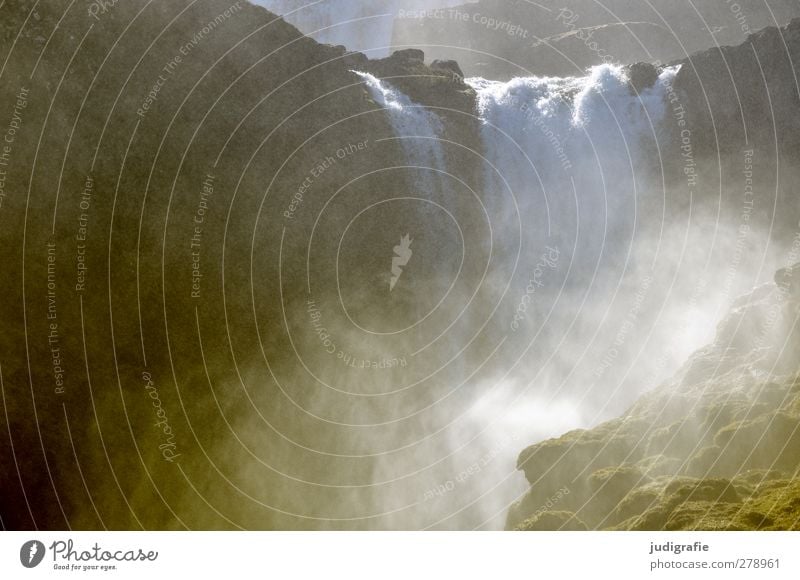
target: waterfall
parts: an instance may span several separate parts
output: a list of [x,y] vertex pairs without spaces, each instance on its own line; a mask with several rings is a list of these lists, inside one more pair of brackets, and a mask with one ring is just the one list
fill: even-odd
[[[603,419],[602,404],[615,397],[614,383],[592,384],[593,375],[612,346],[618,361],[626,360],[636,343],[634,330],[617,331],[617,322],[635,316],[646,327],[645,315],[631,309],[638,288],[618,294],[614,284],[629,275],[616,245],[632,244],[637,199],[650,194],[652,149],[661,146],[668,92],[677,69],[663,69],[652,87],[635,94],[624,68],[602,65],[580,78],[520,78],[504,83],[474,78],[467,81],[477,93],[479,141],[465,143],[475,150],[471,156],[441,141],[447,119],[413,101],[396,86],[365,72],[353,71],[379,108],[372,113],[388,123],[387,132],[375,136],[389,154],[381,159],[398,187],[368,192],[363,206],[393,196],[423,198],[397,204],[391,215],[361,227],[370,233],[351,243],[361,248],[378,239],[384,250],[378,267],[385,277],[342,276],[344,293],[337,287],[337,299],[359,296],[352,304],[381,306],[359,312],[367,320],[415,322],[435,306],[436,314],[422,330],[405,333],[400,342],[412,365],[386,377],[348,376],[349,381],[403,386],[411,377],[424,376],[424,387],[407,398],[381,398],[358,407],[377,422],[402,416],[405,409],[421,409],[419,421],[408,427],[406,421],[374,430],[368,438],[350,430],[341,437],[360,453],[395,448],[413,434],[420,441],[409,450],[368,459],[371,481],[382,483],[344,496],[355,513],[366,505],[389,514],[399,506],[414,506],[381,519],[378,525],[393,528],[467,526],[503,527],[502,513],[528,486],[514,470],[517,455],[525,444]],[[440,173],[444,170],[475,187],[478,203]],[[436,201],[457,217],[461,240],[445,216],[425,201]],[[313,406],[328,410],[335,407],[326,394],[313,396]],[[583,356],[596,328],[602,330],[595,351]],[[335,327],[331,316],[325,324],[341,337],[349,329],[347,322]],[[462,246],[469,273],[462,276],[458,258]],[[371,336],[363,344],[366,352],[384,341]],[[605,379],[627,368],[603,370]],[[456,282],[452,294],[449,289],[449,273]],[[444,296],[440,307],[430,298]],[[522,304],[527,310],[514,319]],[[461,354],[474,335],[477,339]]]
[[407,166],[419,168],[411,171],[416,175],[414,186],[421,191],[417,193],[430,193],[442,187],[442,181],[435,170],[445,170],[445,158],[439,139],[443,131],[442,123],[438,116],[424,107],[415,103],[406,95],[389,84],[368,73],[352,71],[363,79],[374,100],[388,112],[394,135],[399,140],[406,157]]
[[607,168],[609,163],[616,165],[622,160],[629,175],[639,158],[642,141],[655,136],[665,112],[666,94],[677,72],[677,67],[664,68],[654,85],[637,95],[631,90],[628,77],[621,66],[603,65],[592,68],[588,76],[560,78],[544,77],[517,78],[505,83],[476,78],[465,80],[478,92],[478,106],[483,125],[482,137],[488,156],[500,163],[504,175],[511,177],[517,186],[524,184],[534,175],[545,185],[554,186],[565,183],[570,176],[579,177],[586,171]]
[[661,122],[665,116],[668,92],[678,67],[663,68],[653,86],[635,94],[625,71],[621,66],[604,65],[595,67],[584,77],[553,78],[545,77],[516,78],[506,83],[476,78],[466,79],[478,94],[478,110],[482,122],[481,135],[486,156],[497,170],[487,172],[485,184],[487,197],[495,202],[493,209],[509,219],[518,206],[525,228],[525,245],[537,247],[555,240],[562,244],[576,244],[569,248],[582,265],[598,262],[602,250],[608,253],[609,231],[619,238],[631,235],[637,217],[636,210],[653,156],[661,142]]
[[[559,389],[558,400],[567,400],[582,392],[604,402],[612,397],[605,388],[616,388],[608,372],[604,384],[597,382],[598,358],[612,348],[620,371],[637,350],[627,335],[631,318],[645,329],[654,315],[631,304],[657,298],[661,290],[649,282],[652,265],[651,241],[658,235],[663,216],[644,210],[660,204],[664,196],[658,162],[676,151],[669,143],[669,98],[678,67],[665,67],[655,74],[652,86],[635,92],[625,67],[605,65],[592,68],[585,76],[564,78],[534,77],[498,82],[473,77],[466,82],[477,92],[481,146],[488,161],[483,176],[483,194],[492,215],[507,227],[499,228],[498,259],[509,264],[520,247],[521,260],[512,280],[509,305],[503,307],[514,317],[495,326],[516,339],[508,342],[521,353],[531,339],[536,347],[525,353],[525,366],[516,377],[521,385],[536,375],[535,392]],[[644,384],[637,370],[629,372],[632,383]]]

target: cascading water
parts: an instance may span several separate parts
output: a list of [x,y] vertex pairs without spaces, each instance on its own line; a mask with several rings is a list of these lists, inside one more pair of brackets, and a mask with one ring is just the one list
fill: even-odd
[[[467,498],[479,496],[465,521],[498,526],[498,504],[505,505],[525,488],[513,476],[515,458],[524,442],[536,441],[601,418],[587,411],[592,401],[580,401],[575,388],[588,386],[597,361],[573,355],[587,343],[583,329],[601,327],[600,312],[611,312],[610,319],[624,319],[631,301],[617,300],[617,285],[630,276],[628,259],[619,260],[633,246],[637,230],[639,201],[652,194],[651,155],[667,142],[662,137],[669,92],[678,68],[663,68],[651,86],[636,93],[623,67],[605,65],[594,68],[583,78],[519,78],[503,83],[474,78],[466,80],[476,92],[480,124],[480,155],[484,156],[481,199],[493,223],[491,262],[485,288],[464,317],[489,322],[479,332],[502,346],[489,374],[497,378],[474,385],[468,411],[451,433],[448,448],[436,450],[436,458],[454,452],[453,462],[429,473],[425,485],[432,490],[452,472],[491,456],[492,470],[459,485],[459,493],[441,499],[444,511],[452,510]],[[358,72],[374,101],[384,109],[409,167],[414,187],[425,193],[441,194],[444,183],[437,171],[459,172],[459,167],[446,167],[442,141],[443,123],[435,113],[416,103],[392,85],[368,73]],[[451,365],[446,378],[455,385],[464,379]],[[512,315],[527,298],[526,310],[510,324]],[[461,316],[453,306],[451,319]],[[591,396],[609,397],[599,391]],[[476,243],[489,245],[483,237]],[[492,487],[493,494],[480,495]],[[559,408],[557,416],[547,412]]]
[[[677,72],[677,67],[664,68],[654,85],[637,95],[633,91],[622,66],[602,65],[595,68],[584,78],[517,78],[505,83],[473,78],[466,81],[477,91],[479,112],[482,122],[482,140],[488,159],[497,167],[497,173],[487,172],[486,188],[496,194],[500,212],[514,207],[507,196],[513,195],[528,224],[535,215],[536,227],[526,229],[530,232],[557,231],[561,237],[569,237],[577,226],[575,215],[581,216],[584,225],[591,220],[592,230],[596,230],[598,216],[604,216],[618,227],[626,220],[629,227],[633,222],[621,215],[635,207],[636,197],[643,181],[644,160],[640,152],[657,144],[660,123],[664,116],[667,91]],[[584,241],[597,248],[597,240],[584,237]],[[583,234],[597,233],[583,228]]]
[[[506,247],[518,245],[522,248],[521,266],[512,283],[516,312],[511,328],[514,337],[528,336],[535,346],[525,354],[527,369],[518,378],[523,383],[538,372],[537,388],[559,390],[559,396],[570,396],[571,388],[603,402],[609,398],[607,389],[592,388],[597,362],[587,354],[595,332],[602,332],[607,320],[623,320],[629,315],[632,296],[655,293],[641,290],[648,266],[639,265],[641,249],[653,246],[643,242],[648,227],[659,225],[642,210],[660,199],[656,168],[668,147],[666,116],[670,91],[679,67],[661,68],[650,87],[636,92],[624,67],[604,64],[593,68],[582,78],[517,78],[505,83],[476,78],[466,80],[477,91],[483,152],[493,167],[484,173],[484,197],[504,223],[521,224],[520,239],[507,240]],[[624,340],[616,349],[621,363],[624,349],[633,346]],[[636,311],[637,320],[643,323],[645,315]],[[558,265],[553,265],[553,255],[561,256]],[[541,257],[550,256],[542,268]],[[566,345],[577,346],[574,353]]]
[[406,162],[415,176],[414,186],[423,193],[442,186],[437,171],[445,170],[445,157],[439,140],[443,130],[442,123],[438,116],[421,105],[413,103],[410,98],[389,84],[368,73],[352,71],[363,79],[374,100],[387,111],[395,137],[399,140],[406,157]]
[[[387,153],[384,175],[400,184],[379,207],[406,207],[379,222],[381,232],[358,220],[343,236],[342,251],[353,267],[360,263],[358,248],[374,238],[386,246],[379,269],[394,276],[373,285],[363,283],[371,278],[341,269],[336,300],[314,295],[333,335],[354,345],[362,335],[345,322],[335,322],[337,300],[349,302],[368,325],[395,330],[394,321],[416,321],[428,310],[418,309],[431,296],[445,296],[425,324],[387,339],[372,334],[359,349],[372,358],[374,349],[400,353],[408,359],[408,367],[368,379],[348,374],[344,384],[368,392],[401,390],[391,396],[343,403],[334,394],[317,394],[308,402],[323,415],[340,408],[356,422],[380,423],[366,439],[361,430],[344,434],[338,444],[369,455],[366,479],[372,485],[351,490],[330,502],[352,507],[353,513],[387,513],[374,526],[390,528],[501,526],[509,504],[527,489],[514,464],[524,445],[610,417],[594,411],[614,395],[606,382],[593,389],[591,380],[608,340],[603,336],[600,351],[585,357],[588,333],[603,327],[602,312],[610,320],[625,320],[632,300],[618,298],[614,285],[628,276],[625,260],[617,261],[633,243],[638,199],[653,195],[650,152],[661,145],[668,94],[676,69],[663,68],[652,86],[636,94],[623,68],[602,65],[582,78],[529,78],[500,83],[475,78],[468,81],[477,94],[477,133],[478,141],[454,145],[442,139],[449,119],[418,103],[390,83],[369,73],[353,71],[378,108],[372,114],[385,118],[390,134],[372,137]],[[449,220],[431,201],[464,219]],[[451,274],[455,282],[453,294],[440,281]],[[466,275],[455,267],[463,248]],[[629,355],[624,344],[616,344],[620,361]],[[462,163],[467,149],[474,163]],[[458,190],[461,181],[476,191]],[[463,237],[448,232],[457,226]],[[581,389],[592,392],[585,401]],[[366,305],[382,305],[367,312]]]

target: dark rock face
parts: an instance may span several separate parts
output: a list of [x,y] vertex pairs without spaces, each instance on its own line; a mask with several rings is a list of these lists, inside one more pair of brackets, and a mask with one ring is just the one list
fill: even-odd
[[439,69],[449,71],[457,77],[463,79],[464,74],[461,69],[457,62],[453,60],[434,60],[431,64],[431,68],[435,69]]
[[[5,278],[0,284],[3,331],[0,346],[9,425],[19,449],[47,449],[47,456],[32,453],[22,467],[22,481],[3,488],[0,507],[5,527],[99,529],[102,524],[81,493],[63,493],[83,489],[72,454],[72,443],[106,526],[119,529],[180,529],[175,512],[195,513],[194,527],[228,528],[230,523],[201,507],[175,483],[175,466],[162,459],[150,402],[142,397],[142,373],[155,378],[189,478],[209,482],[209,465],[199,459],[221,442],[205,436],[225,431],[209,387],[232,379],[226,373],[237,366],[266,355],[279,373],[289,340],[275,330],[282,314],[278,298],[284,292],[287,309],[303,312],[308,290],[303,285],[301,244],[327,201],[356,176],[370,176],[350,185],[339,203],[341,215],[353,214],[380,195],[403,196],[414,186],[406,173],[388,170],[403,161],[403,150],[392,138],[391,122],[351,70],[372,70],[379,74],[409,76],[404,87],[419,100],[472,112],[472,96],[450,71],[426,67],[422,50],[404,51],[377,64],[340,46],[319,45],[273,14],[245,2],[228,17],[229,0],[200,3],[168,27],[182,7],[169,2],[157,3],[137,17],[138,3],[117,3],[87,37],[67,75],[67,62],[88,27],[85,9],[63,13],[45,2],[16,39],[33,3],[7,4],[0,27],[3,55],[11,54],[0,85],[4,119],[11,119],[21,86],[28,96],[5,187],[30,194],[31,207],[41,208],[24,223],[25,197],[20,194],[2,200],[0,236],[3,263],[39,263],[49,242],[59,248],[58,316],[61,329],[60,355],[68,362],[67,396],[52,395],[53,378],[44,364],[32,369],[33,380],[48,396],[36,397],[39,426],[31,420],[32,390],[22,334],[23,295],[18,279]],[[244,527],[288,529],[312,525],[274,511],[233,502],[226,486],[209,484],[206,497]],[[86,249],[91,271],[84,309],[75,288],[73,262],[80,195],[89,182],[96,195],[91,202],[91,236]],[[274,406],[282,394],[267,374],[257,379],[264,388],[258,395],[274,424],[301,437],[307,418]],[[189,229],[202,210],[202,279],[198,298],[193,298]],[[233,341],[223,348],[211,335],[203,359],[210,375],[205,376],[196,346],[198,330],[227,328]],[[246,413],[240,392],[220,394],[220,403],[233,417]],[[240,450],[222,453],[223,470],[234,472],[250,462]],[[283,489],[285,481],[269,470],[257,480],[260,491]],[[291,460],[326,475],[327,466],[302,450]],[[48,336],[48,319],[36,315],[28,320],[30,336]],[[40,361],[52,356],[45,340],[31,342],[31,356]],[[272,330],[259,336],[252,319],[253,304]],[[15,472],[11,454],[2,447],[0,471]],[[342,229],[335,219],[318,233],[327,240]],[[61,186],[63,200],[53,225],[53,193]],[[323,273],[317,298],[337,283]],[[144,109],[143,103],[161,74],[163,85]],[[59,475],[59,498],[47,477],[48,468]],[[42,136],[32,187],[28,187],[40,132]],[[31,514],[25,509],[24,492],[37,495]],[[337,506],[338,499],[314,493],[321,505]],[[189,421],[209,428],[193,440]],[[410,208],[394,212],[393,220],[413,219]],[[34,269],[29,288],[48,283]],[[195,49],[184,49],[200,30],[203,43]],[[307,511],[287,494],[287,510]],[[459,121],[450,131],[473,131],[472,124]],[[250,270],[246,256],[257,255],[261,265]],[[81,404],[91,399],[97,423]],[[40,59],[41,37],[53,40]],[[180,399],[189,382],[195,397]],[[66,433],[64,402],[69,413],[71,434]],[[92,387],[81,371],[90,363]],[[153,500],[156,488],[169,497]],[[114,473],[125,473],[119,489]],[[109,447],[105,456],[98,432]]]
[[[609,0],[601,5],[593,0],[567,0],[555,5],[518,1],[481,0],[441,11],[429,18],[396,18],[393,43],[398,46],[430,46],[428,51],[433,59],[457,59],[468,75],[504,80],[519,76],[580,76],[587,67],[605,63],[630,64],[637,62],[672,62],[711,47],[740,44],[750,32],[788,22],[791,18],[800,16],[800,7],[790,0],[771,2],[769,11],[744,8],[745,22],[740,22],[730,4],[711,1],[695,2],[691,11],[673,0],[653,0],[649,2],[631,2],[627,0]],[[701,17],[709,26],[698,25]]]
[[344,64],[348,67],[354,69],[359,69],[364,68],[367,64],[369,60],[363,53],[357,52],[349,52],[344,55],[343,60]]
[[388,58],[394,61],[398,61],[406,63],[417,61],[418,62],[423,62],[425,58],[424,50],[410,48],[408,49],[404,49],[393,52]]
[[637,63],[629,66],[629,71],[630,83],[637,93],[640,93],[644,90],[653,86],[658,78],[658,69],[654,66],[648,63]]
[[[574,516],[591,528],[643,530],[709,529],[714,530],[770,529],[800,529],[800,384],[797,379],[800,368],[800,334],[795,327],[800,307],[800,297],[791,274],[793,267],[779,270],[775,284],[759,288],[735,302],[729,315],[720,323],[714,343],[694,354],[671,382],[642,397],[624,416],[587,431],[574,431],[527,448],[519,455],[518,466],[532,485],[528,494],[509,511],[507,529],[545,529],[545,522],[559,530]],[[550,500],[555,490],[567,488],[570,492],[551,508],[559,513],[545,520],[541,506]]]
[[687,111],[694,147],[701,154],[734,153],[747,144],[751,147],[775,148],[775,142],[784,155],[796,155],[800,148],[800,89],[797,85],[797,64],[800,60],[800,17],[781,28],[767,28],[749,36],[746,42],[740,45],[710,49],[680,61],[682,66],[674,85]]
[[[365,67],[367,71],[395,86],[418,103],[443,110],[457,110],[472,116],[475,111],[475,94],[472,88],[465,84],[458,64],[454,62],[428,66],[424,62],[424,52],[416,49],[406,49],[395,53],[384,59],[369,61]],[[452,125],[468,126],[471,122],[467,117],[452,122]],[[478,142],[472,139],[468,142]]]
[[[237,524],[254,529],[291,529],[321,525],[288,515],[339,506],[343,499],[320,488],[306,497],[286,490],[286,480],[273,469],[251,478],[240,471],[254,459],[244,448],[225,449],[230,427],[220,419],[220,406],[233,422],[259,404],[273,428],[300,440],[309,433],[335,447],[338,436],[312,425],[299,409],[312,407],[311,391],[297,393],[297,406],[283,407],[285,396],[269,373],[293,373],[283,354],[291,349],[287,334],[278,330],[284,310],[306,314],[305,243],[317,217],[339,190],[336,213],[316,230],[324,253],[333,248],[348,218],[380,197],[397,198],[415,189],[412,175],[394,167],[404,164],[404,151],[394,138],[389,114],[378,106],[353,69],[388,77],[417,102],[440,108],[445,133],[458,142],[475,142],[474,93],[448,68],[427,67],[422,50],[404,50],[380,62],[340,46],[320,45],[271,13],[245,2],[232,14],[229,0],[200,2],[175,21],[183,6],[161,1],[139,15],[140,3],[118,2],[87,35],[71,67],[67,65],[89,25],[85,10],[63,12],[45,2],[26,20],[32,1],[7,4],[0,30],[3,55],[11,54],[0,84],[0,105],[8,121],[22,87],[27,95],[23,125],[14,144],[14,164],[3,177],[7,189],[31,194],[6,197],[0,209],[0,255],[5,263],[41,263],[50,242],[58,249],[58,320],[61,329],[60,355],[68,366],[66,396],[53,393],[53,377],[43,363],[29,372],[22,328],[39,338],[48,336],[48,319],[37,315],[24,326],[22,288],[17,277],[0,280],[2,371],[10,430],[19,449],[47,449],[28,456],[18,478],[0,494],[2,521],[7,528],[96,529],[181,529],[176,513],[192,513],[192,527],[215,529]],[[175,482],[175,466],[162,458],[151,402],[143,390],[143,375],[154,379],[188,478],[203,482],[205,498],[227,514],[223,520]],[[91,231],[86,252],[91,273],[83,303],[74,285],[75,230],[81,216],[79,195],[91,183]],[[244,475],[261,499],[280,492],[286,513],[232,499],[229,486],[215,479],[223,472]],[[323,456],[298,448],[273,455],[290,458],[287,473],[301,465],[310,481],[334,472]],[[397,223],[420,221],[411,204],[395,210],[385,224],[388,252],[375,250],[376,261],[390,257]],[[241,367],[252,369],[260,391],[248,402],[240,380],[228,374]],[[321,268],[314,297],[321,302],[336,285],[335,268]],[[192,275],[193,228],[199,227],[202,277]],[[367,480],[369,467],[355,461],[334,471]],[[29,354],[38,361],[53,359],[48,344],[36,338]],[[28,289],[47,284],[46,269],[31,268]],[[4,438],[0,471],[17,472]],[[43,394],[35,400],[39,424],[31,421],[32,381]],[[97,511],[86,506],[82,476],[94,493]],[[219,458],[220,473],[210,474],[205,452]],[[447,151],[446,163],[465,165],[458,151]],[[61,188],[61,202],[53,223],[53,193]],[[37,496],[31,512],[25,509],[25,493]],[[315,347],[310,353],[328,365],[328,355]],[[48,480],[48,468],[59,476],[57,491]],[[354,521],[341,527],[363,528],[372,524]],[[77,474],[71,442],[84,471]],[[336,256],[324,255],[323,265],[337,264]],[[23,220],[27,202],[38,210]],[[354,267],[354,257],[342,259],[342,268]],[[261,440],[256,444],[265,454],[274,451]],[[53,37],[44,54],[41,39]],[[206,340],[199,355],[198,332]],[[90,364],[91,385],[82,371]],[[90,400],[96,416],[82,404]],[[186,42],[202,37],[196,48]]]

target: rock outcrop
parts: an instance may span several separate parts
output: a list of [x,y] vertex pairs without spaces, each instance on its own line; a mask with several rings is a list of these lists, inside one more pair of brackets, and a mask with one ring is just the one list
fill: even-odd
[[797,73],[800,61],[800,17],[780,28],[766,28],[748,36],[745,42],[736,45],[710,49],[678,61],[683,65],[674,83],[688,112],[688,124],[692,129],[693,146],[700,155],[732,154],[746,147],[778,150],[789,159],[800,153],[800,86]]
[[508,529],[575,529],[575,522],[583,522],[589,529],[668,530],[691,529],[726,530],[772,529],[800,529],[800,311],[800,264],[779,270],[773,284],[765,285],[738,299],[718,327],[714,342],[693,355],[672,380],[640,398],[624,415],[590,430],[577,430],[527,448],[519,455],[518,466],[532,486],[528,494],[509,511]]
[[745,3],[717,2],[713,0],[695,1],[690,9],[671,0],[632,3],[625,0],[609,0],[601,5],[591,0],[566,0],[556,5],[518,0],[481,0],[456,7],[430,10],[424,13],[414,11],[401,13],[395,18],[394,41],[395,46],[417,46],[425,49],[435,59],[456,59],[467,75],[507,80],[515,76],[577,76],[588,67],[604,63],[669,62],[684,59],[690,55],[717,46],[733,46],[741,44],[748,35],[760,29],[785,24],[800,14],[800,8],[790,0],[770,2],[770,12]]
[[[0,470],[7,475],[0,500],[3,525],[10,528],[93,529],[175,529],[187,526],[174,514],[194,512],[192,527],[229,527],[234,520],[249,528],[290,529],[314,524],[288,515],[315,508],[289,489],[275,467],[257,477],[258,495],[284,494],[282,513],[263,501],[256,510],[233,501],[223,473],[239,473],[255,459],[244,447],[220,453],[214,447],[230,435],[231,423],[253,412],[253,403],[265,409],[260,427],[300,441],[312,435],[335,446],[336,438],[298,409],[320,404],[302,384],[296,384],[298,405],[289,404],[270,373],[293,372],[284,355],[292,347],[280,321],[285,310],[300,314],[294,326],[307,329],[306,242],[317,218],[337,191],[336,207],[315,230],[320,250],[315,299],[337,289],[335,245],[347,223],[339,223],[381,197],[403,197],[414,191],[413,176],[396,166],[405,164],[403,146],[395,140],[390,120],[354,69],[385,77],[419,103],[439,108],[447,134],[456,142],[475,142],[474,97],[452,62],[426,66],[422,50],[407,50],[375,62],[342,46],[320,45],[274,14],[248,3],[216,0],[200,3],[112,3],[88,17],[85,8],[63,12],[54,3],[6,2],[0,24],[0,52],[5,62],[0,85],[0,119],[16,119],[13,153],[3,164],[0,212],[0,260],[5,264],[27,264],[25,284],[15,275],[0,281],[2,332],[0,346],[7,436],[0,443]],[[329,462],[309,445],[295,449],[284,471],[303,466],[309,480],[330,475]],[[183,477],[163,455],[178,455],[187,478],[203,482],[206,504],[185,490]],[[343,509],[335,485],[314,490],[317,510]],[[41,307],[50,281],[50,307],[58,321],[57,350],[47,341],[54,322]],[[245,392],[240,369],[259,368],[258,393]],[[410,206],[400,205],[392,220],[419,221]],[[367,478],[365,462],[333,474]],[[324,349],[311,348],[310,363],[332,364]],[[398,239],[387,234],[388,253],[376,252],[376,260],[388,260]],[[354,268],[357,258],[342,256],[341,268]],[[211,475],[206,453],[219,457]],[[155,417],[151,399],[157,398],[163,417]],[[30,510],[24,509],[26,494],[37,498]],[[455,152],[448,152],[448,163],[462,163]],[[337,401],[344,414],[354,405]],[[256,446],[269,455],[270,443]],[[264,327],[254,326],[254,310]],[[214,503],[227,513],[207,509]]]

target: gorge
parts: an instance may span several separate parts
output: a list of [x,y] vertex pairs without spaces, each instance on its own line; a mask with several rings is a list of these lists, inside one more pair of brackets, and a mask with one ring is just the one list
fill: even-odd
[[[335,33],[303,36],[330,25],[306,2],[271,3],[286,19],[250,3],[177,1],[119,3],[98,14],[18,2],[0,24],[3,70],[1,123],[18,121],[0,191],[0,255],[4,265],[0,375],[4,412],[2,522],[9,529],[799,529],[800,397],[797,376],[800,239],[800,83],[800,18],[754,31],[736,46],[713,47],[662,62],[605,62],[564,72],[550,60],[524,62],[524,75],[478,65],[474,50],[463,66],[439,47],[407,47],[402,22],[371,29],[345,48]],[[376,17],[375,9],[344,15],[334,2],[327,8],[342,21]],[[22,86],[28,103],[20,116],[14,107]],[[53,330],[58,341],[58,375],[51,360]],[[505,10],[483,0],[473,10]],[[175,61],[193,37],[197,46]],[[397,1],[390,12],[415,6]]]

